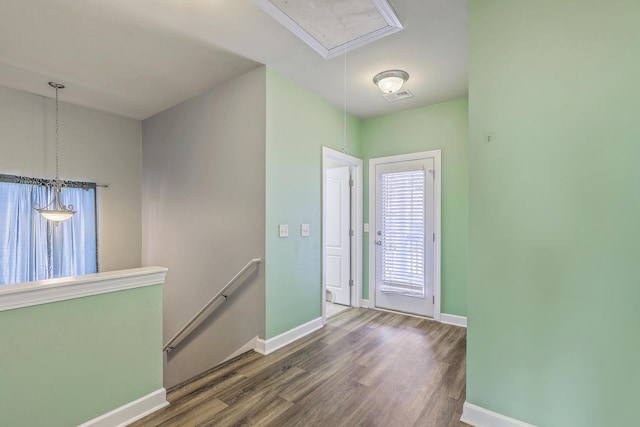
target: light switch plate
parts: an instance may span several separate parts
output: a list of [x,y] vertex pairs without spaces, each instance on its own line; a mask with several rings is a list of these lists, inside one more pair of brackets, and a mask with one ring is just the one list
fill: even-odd
[[279,224],[279,237],[288,237],[288,224]]
[[310,234],[310,225],[308,224],[301,224],[300,233],[301,236],[304,237],[308,237]]
[[364,230],[363,231],[367,233],[369,232],[369,223],[364,223],[364,227],[363,225]]

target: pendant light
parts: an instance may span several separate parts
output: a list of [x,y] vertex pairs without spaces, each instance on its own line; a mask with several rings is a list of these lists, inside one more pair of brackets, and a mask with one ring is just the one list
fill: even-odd
[[45,219],[57,222],[65,221],[71,218],[75,213],[73,205],[64,205],[60,199],[60,194],[63,188],[67,186],[67,183],[59,178],[59,108],[58,91],[65,88],[65,85],[54,82],[49,82],[49,85],[55,89],[56,131],[55,137],[56,145],[55,153],[56,165],[56,175],[54,180],[45,181],[45,185],[53,191],[53,199],[44,208],[34,207]]

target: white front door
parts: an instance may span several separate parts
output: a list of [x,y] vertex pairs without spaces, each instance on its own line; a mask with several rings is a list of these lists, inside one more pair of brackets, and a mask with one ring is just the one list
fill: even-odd
[[351,278],[350,264],[351,260],[350,253],[350,202],[351,198],[349,180],[350,182],[350,170],[349,166],[344,166],[326,170],[326,217],[325,221],[326,233],[325,261],[326,281],[326,289],[334,294],[334,303],[350,305],[350,296],[351,292],[349,284]]
[[398,161],[375,164],[375,209],[376,213],[374,234],[372,238],[375,244],[375,307],[433,317],[435,300],[434,292],[435,272],[435,239],[434,180],[435,170],[433,158],[425,158],[417,160]]

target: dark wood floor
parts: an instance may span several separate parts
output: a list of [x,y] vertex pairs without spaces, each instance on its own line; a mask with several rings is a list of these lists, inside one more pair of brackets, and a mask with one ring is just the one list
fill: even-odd
[[434,426],[441,427],[466,425],[459,421],[465,396],[466,329],[408,316],[368,309],[351,309],[332,317],[324,328],[268,356],[248,352],[186,383],[169,390],[168,399],[171,405],[133,424],[137,426],[331,426],[376,426],[393,427]]

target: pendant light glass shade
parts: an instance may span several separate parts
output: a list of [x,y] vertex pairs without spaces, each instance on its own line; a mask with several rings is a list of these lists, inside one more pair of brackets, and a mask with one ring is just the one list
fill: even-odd
[[66,87],[61,84],[49,81],[49,85],[56,89],[55,105],[56,111],[56,150],[55,154],[56,162],[56,178],[45,183],[46,186],[53,190],[53,199],[45,207],[41,208],[37,205],[33,208],[38,211],[45,219],[56,222],[64,221],[69,219],[77,212],[73,210],[73,205],[64,205],[60,199],[60,194],[63,188],[66,187],[66,183],[59,178],[59,113],[58,90]]
[[75,213],[75,211],[63,211],[43,210],[39,210],[40,214],[46,219],[56,222],[62,222],[67,220],[71,218]]
[[394,93],[400,90],[409,77],[409,75],[407,72],[400,70],[388,70],[377,74],[373,79],[374,84],[378,86],[380,90],[386,94]]

